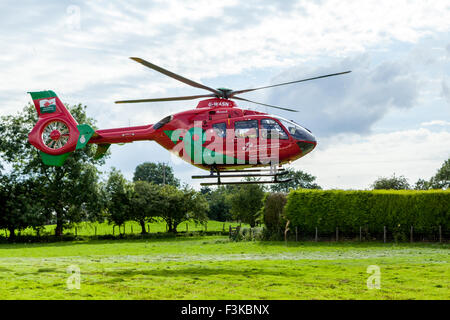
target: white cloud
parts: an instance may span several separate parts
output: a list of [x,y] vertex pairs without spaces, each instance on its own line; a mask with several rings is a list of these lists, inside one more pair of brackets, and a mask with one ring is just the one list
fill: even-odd
[[450,89],[445,80],[443,80],[442,83],[442,91],[441,93],[444,98],[449,105],[450,105]]
[[421,126],[450,126],[450,121],[438,120],[432,120],[434,121],[423,122],[422,121]]
[[[109,81],[113,83],[138,72],[122,59],[131,55],[140,55],[166,67],[198,79],[214,77],[218,75],[237,74],[254,68],[273,67],[280,68],[321,56],[343,56],[353,52],[360,52],[374,45],[388,46],[392,41],[414,42],[433,32],[444,32],[450,29],[450,21],[445,13],[450,11],[446,1],[433,1],[432,5],[426,2],[388,1],[338,1],[330,0],[319,3],[302,1],[291,5],[290,10],[281,11],[269,2],[250,3],[233,1],[200,3],[196,1],[117,2],[89,1],[80,6],[80,30],[72,30],[67,27],[67,20],[70,16],[65,5],[58,4],[45,6],[37,11],[37,15],[47,16],[50,12],[53,19],[46,20],[40,19],[37,26],[35,15],[21,22],[20,28],[29,32],[14,33],[14,23],[9,26],[11,32],[2,34],[2,55],[7,64],[2,64],[3,80],[1,84],[5,90],[25,86],[54,86],[56,76],[60,87],[66,91],[81,91],[93,84]],[[4,16],[9,11],[18,10],[16,2],[9,7],[5,5]],[[36,9],[28,4],[27,12]],[[259,16],[254,18],[253,11],[258,11]]]
[[403,175],[408,178],[410,183],[414,183],[420,178],[429,179],[450,155],[450,131],[435,132],[424,128],[415,130],[395,131],[390,133],[376,134],[363,138],[357,135],[349,136],[337,136],[327,141],[327,148],[322,148],[320,142],[315,150],[292,165],[296,168],[311,173],[317,177],[317,182],[325,188],[352,189],[367,189],[379,176],[390,176],[394,173],[398,175]]
[[367,55],[360,55],[351,59],[346,59],[330,66],[315,68],[305,65],[294,67],[278,76],[275,82],[287,82],[299,79],[298,73],[302,72],[305,78],[350,70],[352,73],[304,83],[299,85],[285,86],[270,92],[269,101],[277,105],[296,108],[301,112],[298,116],[302,123],[320,137],[328,137],[342,132],[355,133],[370,133],[372,125],[380,120],[391,109],[410,109],[415,105],[420,89],[414,70],[404,61],[393,61],[387,60],[377,65],[373,65],[373,59]]

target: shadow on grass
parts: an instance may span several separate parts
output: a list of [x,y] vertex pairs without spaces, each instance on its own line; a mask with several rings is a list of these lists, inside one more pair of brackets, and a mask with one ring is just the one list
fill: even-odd
[[14,249],[37,248],[42,247],[51,248],[66,247],[80,245],[103,245],[107,244],[130,243],[130,244],[137,243],[148,243],[177,242],[197,241],[210,239],[215,239],[219,238],[224,239],[228,238],[219,234],[215,235],[214,234],[208,235],[193,234],[185,235],[180,233],[175,235],[165,233],[160,236],[153,236],[153,234],[149,236],[142,236],[122,237],[118,236],[113,239],[102,239],[91,237],[77,237],[62,241],[46,242],[7,242],[9,241],[0,242],[0,249]]
[[446,243],[428,242],[415,242],[411,243],[407,242],[389,242],[385,243],[381,241],[362,241],[348,240],[346,241],[298,241],[300,242],[292,241],[262,241],[256,242],[259,246],[264,247],[278,246],[283,245],[289,248],[321,248],[325,247],[332,248],[352,248],[350,247],[359,248],[390,248],[394,247],[399,248],[449,248],[450,244]]
[[213,233],[209,234],[201,233],[181,233],[175,234],[164,233],[143,235],[133,235],[122,237],[118,236],[112,239],[101,239],[94,237],[76,237],[68,239],[64,241],[50,242],[12,243],[6,242],[0,243],[0,250],[7,249],[16,249],[39,248],[41,247],[50,248],[71,247],[79,245],[90,245],[94,246],[98,245],[119,244],[160,243],[173,243],[180,242],[199,241],[204,240],[204,244],[227,245],[237,244],[244,246],[247,244],[252,246],[267,247],[278,247],[283,246],[287,248],[331,248],[340,248],[344,249],[349,248],[414,248],[450,248],[450,243],[424,242],[415,242],[411,243],[407,242],[390,242],[384,243],[381,241],[361,241],[356,240],[334,241],[298,241],[244,241],[236,242],[230,241],[228,237],[220,233]]
[[[176,268],[170,269],[166,268],[147,270],[134,270],[112,271],[104,272],[103,275],[107,277],[112,277],[113,279],[122,278],[130,278],[142,276],[151,276],[167,278],[167,277],[176,278],[188,277],[192,279],[199,278],[207,278],[211,276],[230,276],[246,278],[266,276],[275,276],[292,277],[299,276],[290,269],[282,271],[274,266],[272,271],[265,268],[258,268],[255,272],[255,269],[242,269],[242,265],[241,267],[231,268],[216,267],[214,268],[202,267]],[[302,270],[302,274],[304,274],[304,270]]]

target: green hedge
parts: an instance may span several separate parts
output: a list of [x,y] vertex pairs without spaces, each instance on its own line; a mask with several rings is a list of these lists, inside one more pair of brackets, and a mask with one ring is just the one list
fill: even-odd
[[398,191],[390,190],[356,191],[328,190],[330,191],[301,189],[290,191],[284,213],[290,221],[292,226],[297,226],[299,230],[307,234],[314,234],[316,226],[322,233],[334,233],[337,226],[340,232],[351,234],[358,234],[360,226],[368,233],[382,233],[384,225],[391,234],[408,234],[412,225],[415,232],[424,234],[436,232],[440,224],[443,230],[450,230],[450,190],[438,190],[422,191],[406,190]]

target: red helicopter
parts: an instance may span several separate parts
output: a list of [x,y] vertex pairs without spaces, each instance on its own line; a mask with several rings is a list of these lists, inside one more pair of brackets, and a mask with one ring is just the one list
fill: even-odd
[[[193,87],[208,90],[210,94],[177,97],[118,101],[114,103],[133,103],[190,100],[202,98],[209,98],[199,102],[196,108],[167,116],[155,124],[131,127],[95,130],[86,124],[78,124],[53,91],[30,92],[39,117],[38,122],[29,134],[29,142],[40,151],[41,158],[45,165],[61,166],[70,153],[84,147],[88,144],[97,144],[96,158],[103,157],[112,143],[128,143],[141,140],[153,140],[177,156],[202,169],[210,170],[210,175],[192,176],[193,179],[213,178],[218,180],[200,185],[208,185],[258,183],[273,183],[288,182],[278,178],[287,172],[281,166],[304,156],[313,150],[317,144],[317,140],[309,130],[296,123],[278,116],[250,110],[240,109],[231,99],[244,101],[293,112],[299,111],[247,100],[236,95],[253,91],[344,74],[352,71],[348,71],[250,89],[234,90],[223,88],[214,89],[176,74],[142,59],[131,57],[134,61]],[[271,177],[270,181],[222,181],[223,178],[240,178],[242,177]],[[269,165],[271,169],[260,169]]]

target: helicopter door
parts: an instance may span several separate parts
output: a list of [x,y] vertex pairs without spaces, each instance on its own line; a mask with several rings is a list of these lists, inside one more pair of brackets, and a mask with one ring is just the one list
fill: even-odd
[[234,124],[235,155],[237,159],[237,164],[258,164],[258,120],[244,120],[242,121],[235,121]]
[[203,152],[204,158],[204,164],[223,164],[226,162],[226,158],[223,157],[226,153],[226,134],[227,128],[225,122],[212,123],[210,128],[206,132],[205,143],[203,144],[204,148],[205,148]]
[[260,161],[263,163],[267,162],[272,156],[277,158],[278,160],[282,153],[288,149],[290,144],[289,139],[289,135],[280,125],[276,120],[267,118],[268,119],[261,119],[260,124],[260,143],[259,147]]

